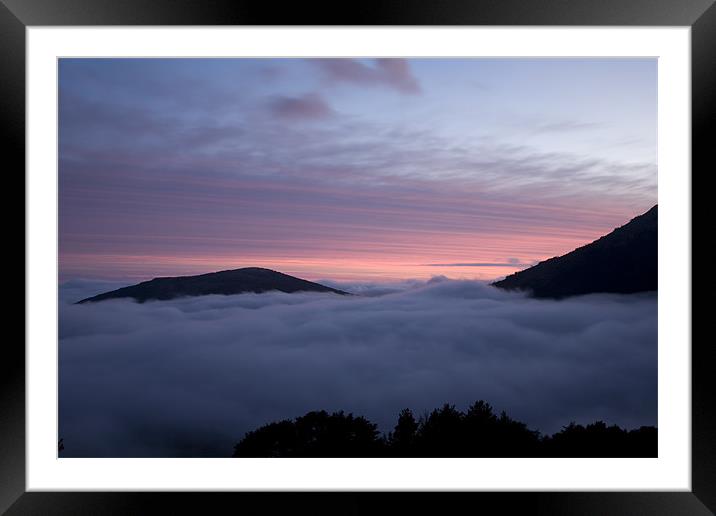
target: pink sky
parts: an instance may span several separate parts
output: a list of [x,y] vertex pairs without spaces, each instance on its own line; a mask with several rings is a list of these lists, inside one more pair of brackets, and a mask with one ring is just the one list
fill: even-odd
[[204,186],[176,178],[172,186],[182,193],[148,190],[117,201],[114,187],[104,193],[95,190],[93,196],[81,204],[91,222],[91,212],[103,213],[102,224],[95,232],[66,236],[61,251],[62,274],[66,277],[142,278],[166,275],[192,274],[250,266],[266,267],[310,279],[361,280],[380,281],[443,275],[456,278],[493,279],[586,244],[634,217],[633,206],[612,202],[590,207],[587,199],[577,207],[554,198],[551,204],[531,204],[524,199],[514,203],[483,191],[473,191],[467,183],[460,189],[432,183],[418,185],[415,181],[368,189],[357,186],[338,188],[320,185],[228,180]]
[[491,280],[590,242],[656,205],[656,63],[652,60],[343,60],[69,60],[60,61],[59,261],[60,281],[76,278],[134,280],[253,266],[266,267],[309,279],[373,281],[444,276]]

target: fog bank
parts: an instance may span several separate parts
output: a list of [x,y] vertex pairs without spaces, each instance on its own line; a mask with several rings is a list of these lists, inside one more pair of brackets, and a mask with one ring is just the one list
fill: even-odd
[[311,410],[343,410],[367,417],[389,432],[401,408],[411,408],[417,415],[448,402],[462,409],[478,398],[543,432],[552,433],[571,421],[586,423],[601,419],[628,428],[657,424],[657,304],[656,295],[594,295],[558,301],[531,299],[477,282],[434,279],[428,282],[414,281],[391,285],[330,283],[359,294],[351,297],[319,293],[277,293],[209,296],[140,304],[125,299],[78,305],[70,303],[105,290],[108,285],[78,280],[60,287],[60,435],[64,440],[64,456],[230,456],[233,444],[247,431],[273,421],[300,416]]

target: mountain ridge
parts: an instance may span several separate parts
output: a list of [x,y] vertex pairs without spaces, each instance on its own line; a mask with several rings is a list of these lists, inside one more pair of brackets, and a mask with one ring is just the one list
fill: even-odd
[[261,293],[271,291],[278,291],[287,293],[302,292],[328,292],[343,295],[351,295],[346,292],[269,269],[256,267],[232,269],[190,276],[160,277],[79,300],[76,304],[81,304],[119,298],[131,298],[140,303],[152,300],[169,300],[181,297],[194,297],[213,294],[226,295],[245,293]]
[[619,293],[626,294],[658,290],[658,204],[649,210],[594,241],[561,256],[554,257],[492,283],[492,285],[505,290],[519,290],[528,292],[535,298],[558,298],[595,293]]

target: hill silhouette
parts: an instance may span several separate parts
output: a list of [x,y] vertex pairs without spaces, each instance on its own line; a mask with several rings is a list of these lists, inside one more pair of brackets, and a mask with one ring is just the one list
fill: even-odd
[[650,210],[595,241],[562,256],[549,259],[529,268],[511,275],[492,284],[502,289],[528,291],[536,298],[557,298],[594,293],[621,293],[626,294],[650,291],[657,291],[658,269],[658,255],[657,236],[658,222],[657,205]]
[[314,292],[330,292],[343,295],[350,295],[346,292],[264,268],[242,268],[191,276],[169,277],[157,278],[134,285],[118,289],[80,300],[78,304],[121,298],[132,298],[141,303],[150,300],[167,300],[183,297],[214,294],[229,295],[243,293],[260,293],[270,291],[278,291],[288,293],[309,291]]
[[600,421],[584,426],[571,423],[555,434],[543,436],[523,423],[512,419],[504,412],[496,414],[488,403],[481,400],[476,402],[463,412],[448,404],[423,415],[418,421],[408,408],[400,412],[396,426],[387,436],[378,434],[377,426],[365,418],[339,412],[314,411],[293,420],[285,420],[269,424],[249,432],[234,447],[233,457],[657,457],[657,428],[644,426],[630,431]]

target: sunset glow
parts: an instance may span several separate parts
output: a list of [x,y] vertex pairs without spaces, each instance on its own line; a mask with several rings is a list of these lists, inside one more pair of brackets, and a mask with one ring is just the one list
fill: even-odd
[[199,273],[250,266],[265,267],[311,280],[384,281],[439,276],[493,280],[593,241],[656,204],[656,60],[439,59],[383,60],[171,59],[61,59],[60,64],[59,161],[60,211],[60,281],[77,278],[134,279]]

